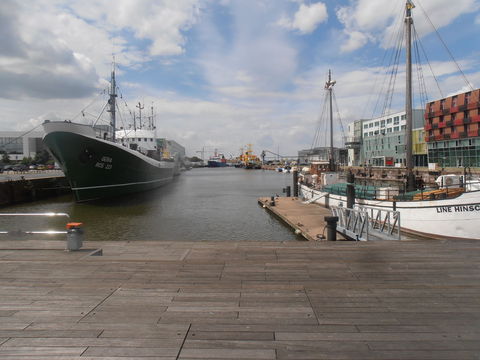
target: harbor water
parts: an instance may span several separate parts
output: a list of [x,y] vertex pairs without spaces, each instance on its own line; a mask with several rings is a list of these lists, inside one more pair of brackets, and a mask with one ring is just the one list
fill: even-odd
[[[184,172],[167,185],[155,190],[114,199],[85,203],[75,203],[72,196],[64,196],[43,201],[21,204],[5,208],[0,212],[25,213],[43,213],[47,212],[68,213],[71,221],[83,222],[87,240],[129,240],[176,241],[187,240],[191,241],[214,240],[258,240],[281,241],[297,239],[292,231],[258,205],[257,198],[265,196],[282,195],[282,189],[292,185],[292,175],[264,170],[248,170],[232,168],[201,168]],[[52,219],[35,217],[31,218],[0,219],[1,230],[39,230],[58,229],[65,225],[65,218]]]

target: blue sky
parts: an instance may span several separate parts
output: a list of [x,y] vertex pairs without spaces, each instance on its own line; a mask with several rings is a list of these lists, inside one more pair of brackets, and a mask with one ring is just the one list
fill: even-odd
[[[1,126],[3,130],[29,130],[47,119],[54,120],[73,119],[88,123],[92,118],[77,116],[107,84],[113,52],[118,63],[117,80],[131,111],[139,100],[148,108],[154,105],[159,135],[174,139],[185,146],[190,156],[203,148],[211,152],[216,148],[228,156],[237,156],[241,147],[251,142],[257,154],[266,149],[292,156],[300,149],[310,148],[323,106],[325,78],[330,68],[336,81],[335,94],[344,129],[349,122],[374,115],[373,104],[386,62],[382,62],[385,52],[392,51],[390,39],[402,20],[404,0],[353,0],[331,1],[297,0],[116,0],[114,9],[110,0],[32,0],[27,3],[19,0],[1,0],[0,5],[0,30],[3,35],[0,41],[0,88]],[[480,0],[421,0],[415,1],[414,22],[445,96],[468,88],[423,15],[426,11],[474,88],[480,87],[479,55],[480,51]],[[389,111],[399,111],[403,105],[403,66],[399,67],[395,99]],[[430,101],[440,97],[426,64],[423,68]],[[342,136],[337,118],[335,140],[338,146]],[[93,115],[101,106],[101,102],[88,108],[86,112]]]

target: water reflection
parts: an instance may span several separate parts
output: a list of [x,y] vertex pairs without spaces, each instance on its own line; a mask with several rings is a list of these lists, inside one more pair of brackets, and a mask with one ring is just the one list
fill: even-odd
[[[88,240],[248,240],[263,240],[282,241],[295,239],[295,235],[276,219],[272,218],[264,209],[257,205],[256,199],[261,196],[268,196],[281,192],[282,188],[292,183],[292,175],[260,170],[252,171],[230,168],[196,169],[184,173],[169,184],[156,190],[110,200],[76,204],[70,196],[54,199],[47,202],[39,202],[14,206],[7,211],[16,212],[65,212],[70,214],[72,220],[84,222]],[[36,223],[29,226],[45,226],[35,218]]]

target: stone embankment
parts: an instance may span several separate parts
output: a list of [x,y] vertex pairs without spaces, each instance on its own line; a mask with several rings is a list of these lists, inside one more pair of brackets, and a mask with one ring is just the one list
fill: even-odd
[[45,174],[45,176],[36,173],[34,178],[29,172],[24,174],[2,175],[0,179],[0,206],[5,206],[23,202],[33,201],[63,194],[70,193],[71,191],[69,184],[64,175],[54,175]]

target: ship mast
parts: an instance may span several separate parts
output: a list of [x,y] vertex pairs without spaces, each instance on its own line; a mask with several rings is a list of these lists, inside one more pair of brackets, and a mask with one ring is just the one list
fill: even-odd
[[139,127],[141,130],[143,126],[142,123],[142,116],[141,112],[144,108],[144,105],[143,107],[139,101],[137,106],[136,104],[136,106],[139,110]]
[[115,143],[116,123],[116,96],[117,98],[116,90],[115,69],[115,62],[113,62],[113,66],[111,74],[111,85],[108,103],[109,104],[109,108],[108,112],[110,112],[111,120],[110,125],[111,125],[113,129],[112,139]]
[[328,79],[328,80],[325,85],[325,89],[329,92],[330,117],[330,143],[329,164],[329,170],[331,171],[335,171],[334,160],[333,136],[333,112],[332,97],[333,87],[336,83],[336,81],[332,81],[331,76],[331,70],[329,70]]
[[406,152],[406,161],[407,183],[407,191],[413,191],[415,188],[415,181],[413,173],[412,137],[413,118],[412,101],[412,66],[411,43],[411,29],[413,22],[411,10],[415,7],[411,0],[407,0],[406,5],[405,30],[406,48],[406,126],[405,140]]

